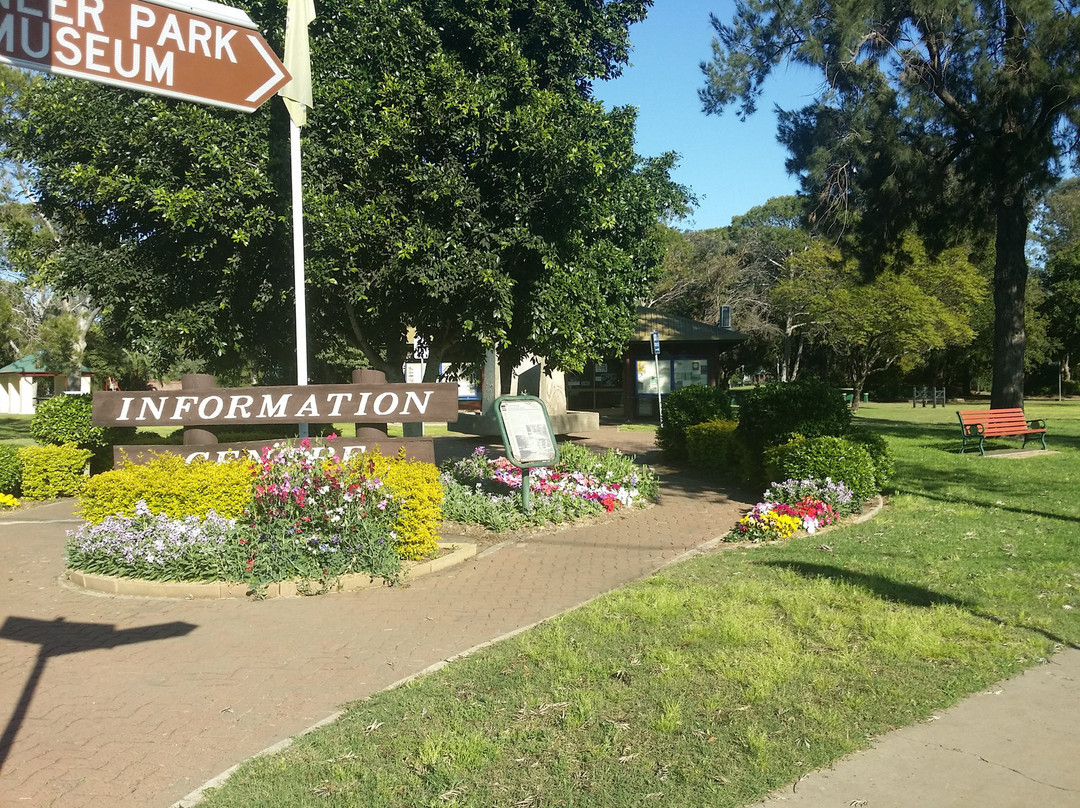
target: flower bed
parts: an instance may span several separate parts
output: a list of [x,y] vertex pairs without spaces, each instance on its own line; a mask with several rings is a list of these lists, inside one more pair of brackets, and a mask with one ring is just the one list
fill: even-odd
[[654,473],[635,464],[633,458],[613,451],[598,456],[582,446],[564,445],[559,466],[531,470],[534,509],[525,514],[521,506],[522,472],[502,457],[489,457],[485,449],[444,468],[441,479],[407,462],[375,455],[355,456],[345,463],[334,456],[318,456],[307,443],[277,445],[265,451],[258,462],[237,461],[251,477],[249,501],[236,518],[223,518],[216,513],[189,513],[204,497],[176,487],[199,484],[199,475],[177,475],[174,460],[163,458],[159,475],[143,466],[139,472],[118,470],[96,487],[98,499],[112,510],[133,490],[152,485],[156,476],[169,495],[156,497],[171,513],[154,512],[145,499],[129,501],[123,510],[68,533],[68,568],[87,574],[165,582],[243,582],[257,591],[277,582],[297,580],[304,591],[323,592],[344,576],[361,573],[393,583],[400,577],[403,558],[426,559],[416,536],[437,537],[440,519],[483,525],[496,531],[560,521],[642,505],[656,498],[658,483]]
[[560,462],[552,468],[535,468],[530,471],[532,509],[528,512],[523,511],[521,494],[522,472],[503,457],[490,457],[484,447],[479,447],[470,457],[446,464],[443,468],[443,482],[446,493],[443,509],[445,518],[457,522],[480,525],[494,531],[505,531],[524,527],[569,521],[583,516],[611,512],[621,508],[643,506],[657,497],[658,479],[648,468],[636,465],[633,457],[611,450],[599,456],[587,448],[568,443],[560,445]]
[[212,512],[203,517],[155,514],[140,500],[132,516],[116,514],[94,525],[86,524],[68,534],[67,559],[69,569],[96,574],[164,581],[238,581],[256,588],[275,581],[300,580],[320,589],[343,574],[362,573],[394,583],[400,575],[402,561],[395,547],[397,519],[403,503],[379,478],[370,475],[375,461],[362,455],[343,463],[336,456],[318,457],[307,443],[269,447],[252,467],[251,498],[240,519],[222,519]]
[[800,530],[812,535],[822,528],[835,523],[841,516],[858,512],[860,503],[855,502],[851,489],[826,477],[822,480],[809,479],[799,480],[790,479],[779,483],[773,483],[765,493],[763,501],[756,504],[753,509],[740,520],[724,538],[728,541],[747,541],[760,542],[788,539]]

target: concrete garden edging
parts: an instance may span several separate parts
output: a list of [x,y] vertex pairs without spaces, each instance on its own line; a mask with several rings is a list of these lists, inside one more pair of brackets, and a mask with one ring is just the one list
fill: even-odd
[[[302,583],[298,589],[296,581],[286,581],[268,584],[265,589],[253,594],[249,584],[221,582],[200,583],[188,582],[169,582],[110,576],[68,570],[61,576],[61,580],[74,587],[97,593],[149,598],[204,599],[249,598],[256,599],[304,596]],[[403,566],[403,577],[411,578],[427,575],[461,563],[477,555],[477,544],[469,542],[439,542],[440,555],[427,561],[404,561]],[[348,574],[340,577],[325,593],[357,591],[384,586],[384,582],[364,574]]]

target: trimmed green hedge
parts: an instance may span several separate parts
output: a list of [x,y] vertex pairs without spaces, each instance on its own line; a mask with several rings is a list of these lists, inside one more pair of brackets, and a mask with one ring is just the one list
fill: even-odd
[[891,479],[895,471],[895,459],[886,439],[880,435],[864,428],[852,429],[845,437],[848,440],[864,447],[870,455],[874,463],[875,477],[875,485],[879,491],[883,489]]
[[877,472],[873,458],[864,446],[846,439],[832,436],[798,438],[787,443],[767,449],[764,455],[765,472],[770,481],[782,481],[790,479],[831,479],[845,484],[851,489],[856,500],[862,502],[878,494],[881,488],[877,483]]
[[760,452],[770,446],[782,444],[797,434],[805,437],[842,436],[848,431],[853,416],[839,390],[828,383],[814,379],[804,379],[788,383],[772,383],[747,391],[740,404],[738,435],[755,452]]
[[40,403],[32,420],[30,429],[32,437],[40,444],[56,446],[71,444],[92,451],[92,472],[102,471],[112,467],[112,445],[132,443],[136,429],[129,427],[95,427],[92,423],[92,397],[87,394],[64,394],[54,396]]
[[731,420],[715,420],[690,426],[686,431],[686,439],[687,455],[690,463],[695,466],[721,472],[724,477],[737,478],[742,474],[747,461],[746,448],[736,435],[737,423]]
[[143,500],[153,513],[180,518],[194,515],[204,519],[211,509],[223,518],[232,519],[241,516],[250,499],[253,479],[253,464],[242,460],[217,464],[199,461],[188,463],[177,455],[162,455],[145,464],[128,464],[117,469],[96,475],[87,482],[81,493],[81,515],[89,524],[96,524],[113,515],[135,517],[137,501]]
[[59,446],[32,446],[19,449],[19,455],[22,465],[22,493],[24,498],[38,500],[52,499],[57,497],[78,495],[88,479],[86,475],[92,451],[70,444]]
[[730,419],[732,412],[727,392],[718,388],[701,385],[692,385],[673,391],[663,398],[663,422],[656,432],[656,442],[667,458],[674,459],[685,459],[687,455],[687,429],[694,425],[717,420]]
[[0,443],[0,493],[17,496],[21,490],[22,466],[17,447]]

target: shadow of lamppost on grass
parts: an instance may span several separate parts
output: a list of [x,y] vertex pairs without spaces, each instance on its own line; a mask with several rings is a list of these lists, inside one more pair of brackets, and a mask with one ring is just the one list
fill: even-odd
[[49,658],[86,651],[113,648],[118,646],[185,636],[198,626],[183,622],[175,622],[118,630],[113,625],[97,623],[72,623],[60,618],[50,621],[31,618],[9,616],[0,629],[0,639],[37,644],[39,648],[37,659],[3,733],[0,737],[0,770],[2,770],[26,715]]

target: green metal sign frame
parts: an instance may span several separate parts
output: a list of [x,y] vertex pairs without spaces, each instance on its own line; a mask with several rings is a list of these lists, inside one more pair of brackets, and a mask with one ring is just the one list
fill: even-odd
[[494,410],[499,425],[501,437],[510,463],[522,470],[522,503],[525,511],[531,511],[531,492],[530,469],[537,467],[549,467],[558,463],[560,455],[550,418],[542,400],[534,396],[522,395],[518,396],[501,396],[494,402]]

